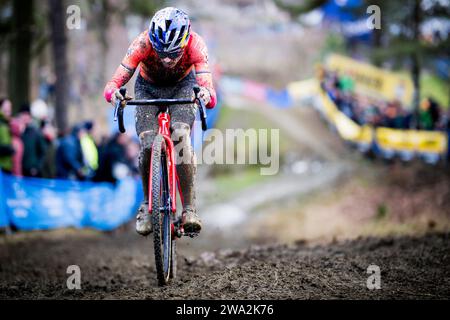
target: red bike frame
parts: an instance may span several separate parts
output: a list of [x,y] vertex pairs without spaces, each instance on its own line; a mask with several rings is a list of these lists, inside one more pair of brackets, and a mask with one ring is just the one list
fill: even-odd
[[[183,204],[183,199],[182,192],[176,170],[175,157],[176,159],[174,144],[171,138],[169,106],[179,104],[185,104],[198,103],[203,132],[207,130],[205,107],[202,99],[198,97],[201,90],[199,86],[194,86],[193,89],[195,95],[195,99],[160,99],[138,100],[130,101],[117,99],[115,103],[114,120],[119,120],[119,130],[122,134],[126,132],[123,119],[123,113],[126,105],[156,106],[161,107],[158,117],[158,130],[157,143],[164,141],[164,149],[161,145],[161,154],[157,152],[161,158],[154,161],[162,161],[157,165],[150,160],[148,188],[148,198],[149,202],[148,211],[152,218],[153,225],[156,229],[154,233],[155,261],[159,284],[165,285],[170,277],[175,278],[176,268],[173,267],[176,262],[176,252],[175,239],[184,236],[195,237],[199,232],[184,232],[184,219],[183,215],[177,220],[176,191],[177,186]],[[153,178],[161,179],[161,172],[153,172],[153,164],[161,170],[165,180],[166,176],[169,181],[160,181],[159,199],[152,199],[152,187]],[[126,88],[122,86],[119,93],[126,98]],[[152,155],[156,155],[154,142],[151,149]],[[152,209],[153,205],[158,211],[153,215]],[[153,173],[157,174],[158,176],[153,177]],[[158,200],[158,202],[153,203],[153,200]],[[161,217],[163,221],[158,221]],[[166,230],[170,226],[170,231]]]
[[[170,131],[170,115],[166,112],[162,112],[158,115],[158,119],[159,127],[158,134],[162,135],[166,144],[166,150],[168,170],[169,188],[171,201],[171,205],[172,213],[175,214],[177,209],[176,204],[176,186],[178,185],[181,200],[183,201],[182,193],[178,181],[178,176],[176,171],[174,149],[175,151],[173,140],[172,142]],[[149,196],[148,194],[149,203],[152,203],[152,180],[150,177],[149,182]],[[149,176],[152,177],[152,166],[150,162],[150,171]],[[152,214],[152,206],[149,206],[149,213]],[[153,145],[152,148],[153,151]]]
[[[171,137],[170,136],[170,117],[169,113],[165,112],[161,112],[158,116],[158,123],[159,125],[158,134],[162,135],[166,144],[167,166],[168,166],[167,171],[169,175],[169,189],[171,201],[172,213],[177,212],[176,196],[175,181],[178,180],[177,175],[175,164],[174,145]],[[153,177],[152,165],[150,162],[150,179],[148,179],[148,203],[152,203],[152,181],[151,177]],[[152,206],[148,206],[148,211],[151,215],[152,211]],[[153,151],[153,145],[152,147],[152,153]]]
[[[151,105],[166,106],[165,111],[159,113],[158,118],[159,127],[158,132],[164,139],[166,146],[167,165],[169,191],[171,203],[171,209],[172,213],[176,214],[176,188],[178,188],[182,204],[184,203],[178,176],[176,170],[174,150],[174,144],[171,138],[170,125],[170,117],[167,106],[175,104],[198,103],[199,105],[200,116],[202,123],[202,130],[207,131],[205,106],[202,100],[197,97],[201,89],[196,85],[193,89],[195,96],[195,100],[177,99],[163,99],[147,100],[123,101],[117,100],[114,113],[114,120],[119,120],[119,130],[122,134],[126,132],[123,119],[124,106],[128,104],[131,105]],[[149,183],[149,196],[148,194],[149,203],[152,203],[152,165],[150,162]],[[126,97],[126,88],[122,87],[120,90],[121,95]],[[149,213],[152,214],[152,206],[149,206]]]

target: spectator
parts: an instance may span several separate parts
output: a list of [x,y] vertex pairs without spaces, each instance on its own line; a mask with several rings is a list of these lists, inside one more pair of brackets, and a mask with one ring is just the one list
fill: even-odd
[[2,98],[0,101],[0,169],[6,172],[12,172],[12,157],[14,153],[14,149],[12,145],[12,139],[10,129],[10,120],[12,112],[12,107],[11,102],[7,99]]
[[341,76],[338,81],[338,89],[345,93],[351,94],[354,92],[355,84],[354,80],[353,79],[350,75],[346,74],[345,74]]
[[431,117],[433,124],[433,129],[436,129],[437,125],[438,126],[441,115],[441,113],[439,105],[434,99],[430,98],[428,98],[430,105],[430,109],[429,109]]
[[10,123],[10,127],[12,136],[12,145],[14,149],[14,154],[12,158],[12,173],[17,176],[22,176],[23,174],[22,168],[22,164],[24,149],[24,145],[22,141],[21,137],[25,129],[24,123],[18,118],[13,118]]
[[22,135],[22,139],[24,147],[24,150],[22,162],[23,175],[29,177],[42,177],[42,171],[46,150],[46,145],[45,140],[39,129],[33,121],[30,111],[30,107],[28,104],[24,104],[20,110],[20,120],[25,124],[25,129]]
[[425,130],[431,130],[434,128],[434,124],[433,117],[431,109],[431,101],[427,98],[420,103],[419,118],[419,128]]
[[126,144],[126,156],[132,172],[132,175],[139,175],[139,154],[140,150],[139,141],[136,137],[136,139],[130,139],[130,142]]
[[413,113],[405,110],[403,108],[403,115],[402,128],[405,129],[410,129],[412,125],[413,115]]
[[[414,114],[403,107],[400,102],[404,97],[406,81],[401,80],[395,89],[396,100],[390,102],[380,99],[374,100],[373,98],[369,100],[367,96],[358,95],[355,90],[355,81],[348,73],[341,75],[334,71],[325,71],[325,75],[321,77],[322,81],[321,86],[328,94],[340,111],[360,125],[369,124],[376,126],[383,126],[398,129],[410,129],[412,125]],[[426,98],[421,102],[417,120],[419,128],[423,130],[443,130],[445,127],[445,114],[443,114],[438,103],[431,98]]]
[[82,125],[76,125],[72,130],[71,134],[61,138],[59,145],[56,152],[56,164],[57,178],[65,179],[76,180],[74,179],[85,180],[84,163],[83,156],[81,147],[80,140],[86,133]]
[[127,146],[131,139],[125,134],[116,133],[103,148],[97,173],[93,181],[99,181],[116,183],[119,180],[131,174],[133,168],[133,164],[127,156]]
[[364,122],[375,127],[379,126],[381,122],[381,114],[378,108],[372,104],[370,104],[364,111]]
[[40,127],[42,135],[43,135],[46,147],[46,150],[43,163],[42,176],[50,179],[56,177],[56,164],[55,160],[56,154],[56,149],[55,145],[56,137],[56,128],[47,120],[41,120],[41,127]]
[[87,175],[90,179],[94,176],[95,172],[98,168],[98,150],[93,137],[94,124],[92,121],[88,121],[83,124],[85,131],[86,129],[86,134],[82,137],[80,141],[85,165],[87,169]]
[[33,101],[30,108],[32,118],[37,120],[40,121],[45,120],[48,118],[49,114],[49,110],[48,106],[46,102],[40,99],[36,99],[38,100]]
[[342,100],[341,101],[340,105],[338,105],[339,109],[349,118],[355,120],[354,107],[354,103],[350,95],[345,94]]
[[390,128],[402,128],[402,124],[403,120],[402,111],[400,105],[398,101],[393,101],[395,102],[389,102],[386,107],[383,111],[383,125]]

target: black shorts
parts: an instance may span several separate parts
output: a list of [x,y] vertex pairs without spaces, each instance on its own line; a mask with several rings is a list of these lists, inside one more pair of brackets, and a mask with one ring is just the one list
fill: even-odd
[[[190,72],[185,78],[173,85],[169,86],[160,86],[147,81],[139,75],[138,76],[135,85],[135,96],[137,100],[142,99],[189,99],[192,97],[193,87],[197,84],[194,72]],[[158,128],[158,121],[157,116],[161,108],[154,106],[137,106],[135,114],[136,131],[138,135],[146,131],[153,131],[156,135]],[[187,124],[192,129],[195,119],[197,111],[197,104],[186,104],[184,105],[175,105],[169,107],[169,113],[171,117],[171,123],[181,122]]]

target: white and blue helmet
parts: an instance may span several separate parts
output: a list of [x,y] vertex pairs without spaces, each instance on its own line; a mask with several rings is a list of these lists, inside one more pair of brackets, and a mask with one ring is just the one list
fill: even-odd
[[149,32],[150,41],[153,47],[160,56],[172,56],[174,57],[180,54],[181,50],[185,47],[188,42],[190,34],[190,20],[187,14],[182,10],[172,7],[167,7],[156,12],[150,23]]

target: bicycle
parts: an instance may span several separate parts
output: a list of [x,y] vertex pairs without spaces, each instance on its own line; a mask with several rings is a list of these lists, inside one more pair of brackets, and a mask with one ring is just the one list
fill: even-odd
[[[153,106],[162,107],[158,117],[159,129],[152,146],[149,176],[149,213],[152,217],[154,251],[157,276],[159,286],[167,285],[170,279],[176,278],[176,240],[184,236],[194,237],[199,234],[185,232],[183,226],[184,216],[177,214],[176,197],[176,189],[182,195],[175,165],[174,145],[170,135],[170,116],[167,108],[172,105],[198,103],[203,132],[207,130],[206,115],[204,103],[198,96],[201,88],[194,86],[195,97],[193,100],[185,99],[158,99],[144,100],[116,101],[114,113],[114,121],[118,120],[119,132],[125,133],[125,128],[123,120],[123,113],[126,105],[143,106]],[[126,90],[123,86],[119,91],[125,98]]]

